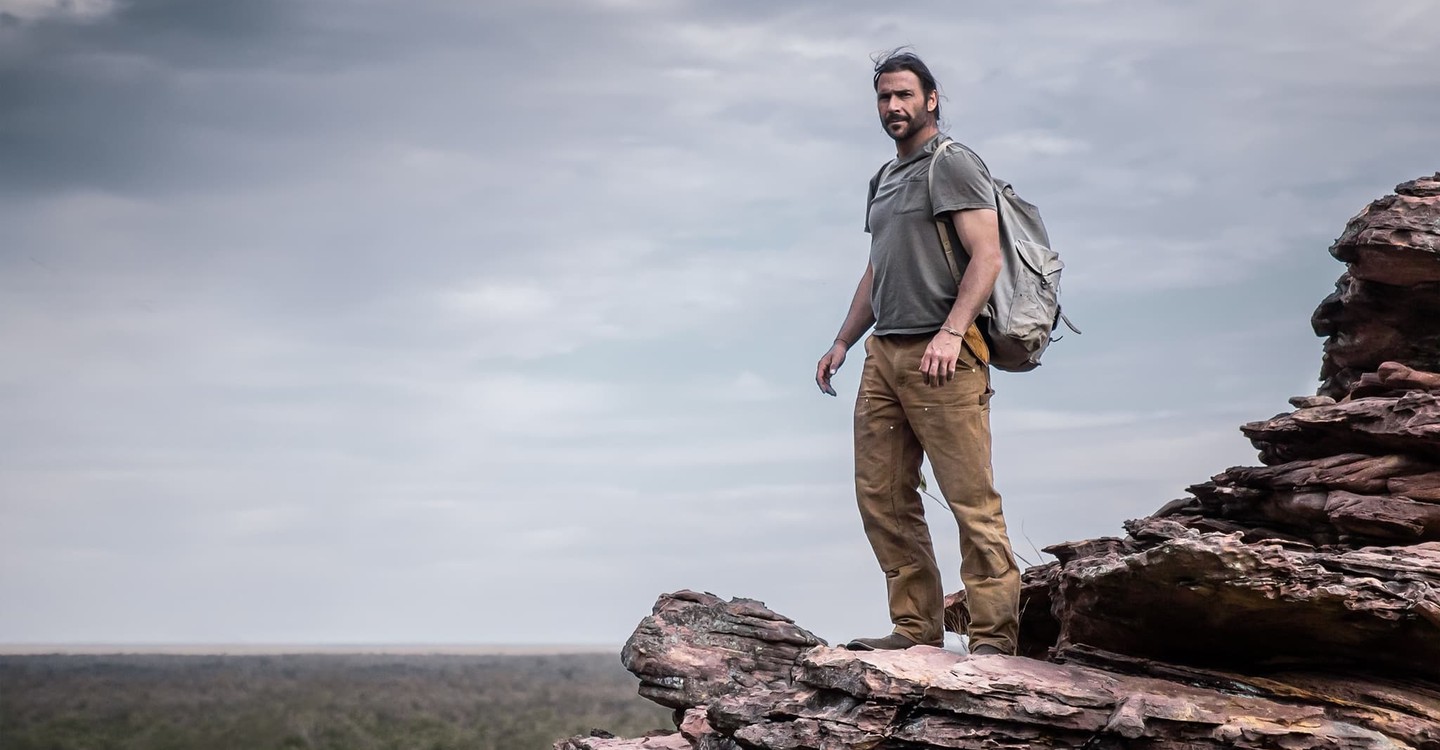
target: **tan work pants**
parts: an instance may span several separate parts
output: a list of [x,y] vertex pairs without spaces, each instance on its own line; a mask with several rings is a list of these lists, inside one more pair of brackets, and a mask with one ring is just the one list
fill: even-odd
[[971,648],[987,643],[1013,654],[1017,644],[1020,573],[1015,563],[1002,513],[1001,499],[993,484],[989,414],[989,367],[967,346],[962,348],[954,380],[936,388],[925,384],[919,365],[932,334],[872,336],[866,340],[866,356],[855,411],[855,459],[857,500],[865,531],[887,580],[890,615],[896,631],[919,643],[938,644],[943,640],[943,589],[918,488],[923,454],[929,456],[937,483],[960,528],[961,580],[967,592]]

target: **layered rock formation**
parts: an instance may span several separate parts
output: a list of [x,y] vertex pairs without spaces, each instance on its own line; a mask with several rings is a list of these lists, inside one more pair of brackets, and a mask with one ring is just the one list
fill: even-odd
[[[1229,468],[1143,519],[1125,523],[1126,536],[1069,543],[1047,548],[1057,561],[1025,571],[1020,655],[972,657],[922,646],[901,652],[851,652],[835,648],[757,602],[686,592],[663,596],[626,646],[622,660],[641,680],[640,694],[676,710],[676,733],[640,739],[574,738],[556,744],[560,750],[799,748],[1440,748],[1440,178],[1439,174],[1404,184],[1354,217],[1330,251],[1349,267],[1312,319],[1317,333],[1327,337],[1318,395],[1292,398],[1293,411],[1242,426],[1263,466]],[[964,591],[948,598],[947,622],[962,632],[966,621]]]
[[1321,373],[1321,394],[1337,399],[1347,396],[1365,374],[1376,372],[1383,362],[1393,361],[1431,372],[1440,371],[1440,299],[1440,230],[1435,206],[1440,198],[1440,175],[1400,184],[1393,195],[1377,200],[1349,222],[1343,234],[1330,249],[1333,256],[1347,263],[1347,271],[1338,280],[1336,291],[1324,300],[1311,319],[1317,335],[1327,337]]

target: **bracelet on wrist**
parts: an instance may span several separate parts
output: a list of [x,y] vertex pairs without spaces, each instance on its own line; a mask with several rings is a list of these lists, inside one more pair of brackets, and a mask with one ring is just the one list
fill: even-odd
[[946,326],[942,326],[940,330],[944,332],[963,339],[965,334],[953,328]]

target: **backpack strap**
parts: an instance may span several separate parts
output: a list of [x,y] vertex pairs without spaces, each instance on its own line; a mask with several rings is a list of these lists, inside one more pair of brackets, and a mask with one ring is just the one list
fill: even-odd
[[[957,235],[953,246],[951,240],[952,227],[947,219],[934,219],[947,264],[958,289],[962,279],[955,253],[955,245],[964,248]],[[973,322],[963,337],[963,342],[982,363],[989,366],[991,351],[977,320]],[[927,192],[933,192],[934,168],[940,155],[949,145],[965,146],[947,138],[937,145],[931,159],[930,168],[927,174]],[[988,166],[984,166],[988,175]]]
[[[1001,199],[1000,188],[983,159],[973,150],[961,143],[947,137],[936,146],[931,158],[930,168],[927,173],[927,192],[933,193],[933,188],[935,169],[939,157],[950,145],[962,149],[979,162],[984,169],[992,185],[992,199],[995,204],[995,211],[999,212],[999,204]],[[948,222],[937,218],[935,222],[941,243],[945,253],[947,262],[958,286],[961,277],[950,237],[951,230]],[[955,244],[964,248],[957,235]]]
[[962,277],[950,238],[950,229],[946,220],[936,219],[935,223],[946,261],[952,276],[958,288],[961,282]]
[[[977,318],[966,332],[963,338],[963,342],[977,358],[981,362],[988,366],[991,361],[991,350],[980,327],[981,319]],[[950,228],[944,220],[936,220],[936,225],[946,260],[957,287],[957,294],[962,278],[949,237]],[[985,315],[982,309],[981,316]]]
[[[948,219],[935,219],[934,221],[946,261],[952,276],[958,288],[961,282],[962,277],[951,240],[951,230]],[[948,138],[938,143],[931,157],[930,167],[927,173],[927,193],[933,193],[934,171],[940,155],[951,145],[964,146]],[[963,250],[963,244],[958,242],[958,236],[954,245],[959,245]]]

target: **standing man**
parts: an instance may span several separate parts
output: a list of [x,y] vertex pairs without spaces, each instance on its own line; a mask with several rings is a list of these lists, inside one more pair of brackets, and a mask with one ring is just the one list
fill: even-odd
[[[985,166],[965,149],[946,149],[937,159],[932,156],[945,137],[938,131],[939,103],[936,81],[925,63],[912,53],[896,51],[877,62],[873,82],[881,125],[897,146],[897,156],[870,181],[866,231],[871,234],[870,257],[833,346],[817,363],[816,382],[822,391],[835,396],[830,379],[845,361],[847,350],[871,328],[854,414],[856,495],[864,529],[886,578],[893,633],[879,638],[859,638],[846,645],[853,650],[894,649],[943,644],[943,590],[919,493],[922,454],[929,456],[937,482],[959,525],[962,582],[967,592],[972,654],[1016,653],[1020,580],[992,476],[989,419],[989,351],[975,321],[987,302],[1002,264],[994,188]],[[957,286],[936,231],[938,218],[965,249],[954,258],[962,272]]]

